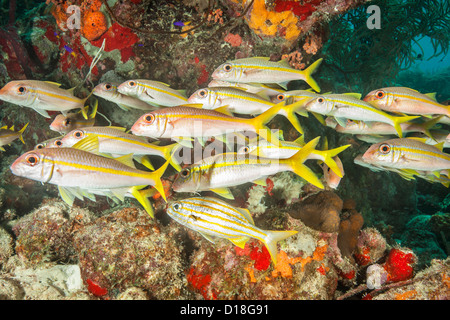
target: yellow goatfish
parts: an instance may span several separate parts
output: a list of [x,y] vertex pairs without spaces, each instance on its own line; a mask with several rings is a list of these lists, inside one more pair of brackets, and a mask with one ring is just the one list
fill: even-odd
[[98,139],[95,135],[82,140],[71,148],[46,148],[32,150],[20,156],[11,166],[11,170],[14,175],[38,181],[57,185],[62,199],[71,206],[75,198],[86,198],[95,199],[94,194],[105,195],[123,200],[128,193],[138,200],[148,213],[153,217],[153,208],[141,190],[148,186],[154,186],[165,200],[164,188],[160,179],[169,164],[169,160],[155,172],[149,172],[135,169],[131,154],[115,159],[103,157],[98,154]]
[[363,161],[369,164],[399,169],[408,169],[424,171],[438,171],[450,169],[450,155],[443,152],[442,147],[443,143],[432,146],[425,143],[420,139],[412,138],[402,138],[398,139],[392,139],[373,145],[366,151],[362,157]]
[[436,100],[435,93],[423,94],[413,89],[402,87],[388,87],[375,90],[368,93],[364,99],[364,101],[368,102],[380,109],[391,112],[396,113],[419,115],[434,115],[432,114],[450,116],[450,106],[438,103]]
[[127,81],[119,85],[118,88],[119,93],[131,96],[141,100],[156,107],[165,106],[169,107],[183,104],[187,102],[187,98],[184,90],[177,90],[173,89],[167,84],[162,82],[149,80],[138,79]]
[[[78,128],[94,126],[98,105],[98,100],[96,100],[92,110],[91,114],[89,114],[87,119],[85,119],[81,112],[75,113],[69,113],[66,115],[61,114],[57,115],[53,121],[50,125],[50,129],[59,133],[64,134]],[[87,115],[88,106],[85,106],[85,112]]]
[[5,151],[4,147],[3,146],[11,144],[14,140],[19,139],[25,144],[25,143],[22,136],[29,123],[26,123],[22,128],[22,129],[16,132],[14,130],[14,126],[13,126],[8,129],[6,125],[0,128],[0,149],[1,151]]
[[316,98],[311,100],[306,104],[306,108],[308,111],[317,113],[322,115],[333,116],[341,126],[345,127],[348,119],[369,122],[382,122],[392,125],[395,129],[399,137],[402,137],[402,130],[400,124],[417,118],[420,116],[404,116],[398,117],[390,115],[368,103],[359,99],[360,95],[358,94],[325,94],[319,96]]
[[89,96],[83,99],[74,96],[71,90],[61,89],[58,83],[34,80],[20,80],[7,83],[0,91],[0,99],[18,105],[31,108],[45,117],[49,118],[47,111],[58,111],[66,115],[68,110],[76,109],[80,109],[85,119],[89,118],[88,117],[84,109],[84,105]]
[[117,86],[111,83],[106,82],[97,85],[93,90],[93,94],[104,99],[115,103],[122,109],[126,111],[130,110],[130,108],[142,110],[146,111],[155,109],[155,107],[135,97],[126,95],[119,92]]
[[161,146],[150,143],[146,137],[141,137],[125,132],[126,128],[109,126],[95,126],[93,127],[87,127],[74,130],[68,133],[65,137],[61,139],[62,146],[67,147],[71,147],[80,141],[86,138],[94,135],[98,137],[99,152],[103,154],[109,154],[115,156],[133,154],[134,159],[141,163],[142,163],[152,170],[154,170],[149,160],[142,156],[155,155],[171,161],[172,166],[179,171],[181,169],[179,164],[171,159],[175,159],[171,156],[177,146],[181,146],[177,143]]
[[235,132],[249,131],[257,133],[273,143],[277,144],[278,140],[265,125],[273,118],[277,115],[284,106],[282,105],[276,105],[255,118],[247,119],[235,117],[223,110],[211,110],[203,109],[186,105],[161,109],[145,114],[139,118],[131,128],[131,132],[136,135],[145,136],[155,138],[166,138],[177,139],[184,137],[199,138],[212,137],[216,137]]
[[[177,192],[185,192],[212,191],[226,198],[233,199],[233,196],[228,188],[250,182],[265,185],[265,177],[284,171],[291,171],[303,178],[308,182],[322,189],[323,185],[317,177],[307,166],[303,164],[308,158],[315,148],[320,137],[317,137],[309,142],[289,159],[270,159],[246,154],[230,153],[219,154],[205,158],[189,166],[182,169],[176,178],[172,186],[173,190]],[[331,158],[326,161],[334,162]],[[338,173],[342,178],[342,173]],[[334,164],[333,167],[338,168]]]
[[285,239],[296,234],[296,230],[282,231],[267,231],[256,227],[250,212],[246,209],[232,206],[221,200],[210,197],[195,197],[169,203],[168,207],[166,211],[169,216],[179,223],[203,235],[209,241],[214,243],[214,237],[227,239],[237,246],[243,249],[247,241],[251,238],[259,240],[265,245],[268,250],[274,264],[277,265],[277,242]]
[[312,76],[321,63],[323,59],[319,59],[312,64],[305,70],[298,70],[291,67],[287,60],[276,61],[270,61],[268,57],[254,57],[250,58],[239,59],[227,62],[219,66],[212,74],[212,78],[216,80],[222,80],[231,82],[256,83],[275,83],[286,89],[287,87],[287,83],[293,80],[304,80],[313,89],[318,92],[320,92],[320,88]]

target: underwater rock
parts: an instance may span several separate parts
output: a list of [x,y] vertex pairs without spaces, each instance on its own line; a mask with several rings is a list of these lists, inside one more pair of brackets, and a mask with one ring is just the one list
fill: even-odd
[[343,206],[343,201],[333,191],[322,191],[307,197],[303,200],[295,203],[288,208],[288,213],[294,218],[302,220],[307,226],[320,231],[331,233],[339,230],[339,224],[340,220],[339,215]]
[[355,210],[351,210],[346,212],[345,216],[341,218],[341,221],[339,227],[338,242],[338,246],[340,250],[342,255],[347,258],[351,261],[354,262],[353,254],[355,250],[357,243],[359,235],[360,230],[364,224],[364,220],[362,215]]
[[3,266],[7,261],[14,253],[14,242],[12,237],[6,230],[1,227],[0,228],[0,270],[1,270]]
[[132,207],[115,211],[80,228],[74,236],[74,244],[79,260],[83,281],[88,284],[88,290],[96,296],[103,298],[115,298],[130,287],[137,287],[149,292],[150,297],[154,299],[184,299],[186,283],[182,275],[182,249],[173,236],[173,230],[162,226],[155,220],[151,219],[145,211]]
[[450,268],[450,258],[443,260],[439,260],[435,259],[431,261],[431,265],[427,268],[421,271],[412,279],[407,283],[398,287],[391,285],[392,287],[385,291],[370,294],[373,300],[447,300],[450,296],[450,279],[448,271]]
[[51,199],[29,214],[19,219],[14,225],[12,229],[16,237],[15,247],[15,251],[25,265],[31,267],[49,261],[75,262],[77,259],[76,253],[72,243],[73,237],[73,233],[83,224],[91,221],[93,215],[88,210],[76,207],[70,208],[62,201],[58,199]]
[[374,228],[364,228],[360,233],[358,238],[357,243],[354,254],[354,257],[358,265],[365,266],[376,262],[382,258],[385,254],[387,247],[386,239],[382,236],[378,230]]

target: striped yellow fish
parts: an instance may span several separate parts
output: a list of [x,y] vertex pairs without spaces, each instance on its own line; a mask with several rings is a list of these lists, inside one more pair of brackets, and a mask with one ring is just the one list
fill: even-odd
[[154,170],[149,160],[142,156],[154,155],[171,161],[172,166],[179,171],[181,169],[179,164],[171,156],[175,148],[181,145],[175,143],[165,146],[161,146],[150,143],[147,138],[133,135],[125,132],[126,128],[109,126],[95,126],[77,129],[70,132],[64,137],[61,140],[63,147],[71,147],[87,137],[95,135],[98,139],[99,148],[99,152],[103,154],[109,154],[115,156],[133,154],[134,159],[144,164],[152,170]]
[[322,58],[316,61],[304,70],[298,70],[291,67],[287,60],[276,61],[270,61],[268,57],[252,57],[227,62],[219,66],[212,74],[212,78],[216,80],[222,80],[232,82],[255,83],[275,83],[286,89],[287,83],[293,80],[304,80],[313,89],[318,92],[320,92],[320,87],[312,77],[312,75],[320,65],[323,59]]
[[[81,112],[75,113],[69,113],[66,115],[61,114],[56,116],[52,123],[50,125],[50,129],[57,132],[62,133],[67,133],[73,130],[78,128],[94,126],[95,122],[95,117],[97,113],[98,104],[98,100],[95,100],[94,106],[93,106],[92,110],[87,119],[85,119]],[[85,106],[85,112],[87,115],[88,106]]]
[[[207,109],[214,109],[227,107],[228,110],[233,113],[253,115],[258,115],[268,110],[276,105],[275,103],[258,95],[237,88],[229,87],[216,87],[212,88],[206,88],[200,89],[195,92],[189,97],[188,102],[194,104],[202,104],[202,108]],[[279,114],[285,116],[291,123],[297,131],[303,134],[303,130],[295,114],[298,110],[296,106],[291,105],[287,105],[281,109]]]
[[169,85],[162,82],[149,80],[138,79],[127,81],[119,85],[118,88],[119,93],[137,98],[149,104],[156,106],[156,107],[165,106],[169,107],[183,104],[187,102],[187,98],[185,94],[184,90],[178,90],[172,89]]
[[76,109],[80,109],[85,119],[89,118],[88,117],[84,109],[84,105],[88,97],[83,99],[78,98],[73,95],[72,90],[61,89],[59,84],[51,82],[32,80],[20,80],[7,83],[0,91],[0,99],[8,102],[33,109],[45,117],[49,118],[47,111],[58,111],[66,115],[68,110]]
[[221,200],[209,197],[195,197],[169,203],[168,207],[166,211],[169,216],[179,223],[202,234],[208,240],[214,243],[214,238],[220,238],[229,240],[235,245],[241,248],[245,248],[245,244],[251,237],[260,241],[267,247],[274,264],[277,265],[277,242],[285,239],[296,234],[298,231],[293,230],[285,231],[267,231],[256,227],[249,211],[246,209],[234,207]]
[[274,87],[267,85],[255,83],[245,83],[231,82],[220,80],[213,80],[208,83],[208,87],[234,87],[252,93],[271,98],[285,91],[280,87],[278,88],[274,86]]
[[209,137],[215,137],[236,132],[248,131],[257,133],[273,143],[277,143],[278,140],[265,125],[273,118],[277,115],[284,106],[280,105],[271,108],[255,118],[247,119],[232,116],[231,114],[212,110],[203,109],[186,105],[160,109],[143,115],[135,123],[131,128],[131,132],[136,135],[145,136],[155,138],[165,138],[178,139],[181,137],[202,138]]
[[40,149],[54,147],[63,147],[61,139],[65,136],[59,136],[49,139],[48,139],[37,144],[36,144],[34,149]]
[[450,116],[450,106],[441,104],[436,101],[435,93],[423,94],[413,89],[402,87],[388,87],[375,90],[370,92],[365,96],[364,101],[368,102],[380,109],[391,112],[398,113],[403,113],[417,115],[433,115],[431,114]]
[[[284,171],[291,171],[303,178],[308,182],[320,188],[323,188],[323,184],[311,170],[304,164],[317,144],[320,137],[317,137],[309,142],[289,159],[274,159],[264,158],[246,154],[230,153],[219,154],[205,158],[193,164],[182,169],[175,179],[172,187],[175,192],[194,192],[210,190],[226,198],[232,199],[234,198],[228,187],[236,186],[249,182],[265,185],[265,177]],[[330,158],[326,161],[330,163],[335,161]],[[342,174],[336,169],[338,174],[342,177]],[[338,168],[334,164],[333,168]]]
[[38,181],[57,185],[62,199],[71,206],[75,198],[87,197],[93,199],[93,194],[99,194],[113,197],[123,200],[125,196],[130,195],[137,199],[149,214],[153,218],[153,209],[148,199],[144,196],[145,192],[141,190],[148,186],[154,186],[161,194],[165,200],[164,188],[160,179],[168,166],[169,160],[155,172],[149,172],[136,169],[130,154],[116,159],[103,157],[98,154],[98,139],[95,135],[81,141],[71,148],[46,148],[32,150],[20,156],[11,166],[11,170],[14,175]]
[[358,94],[324,94],[310,101],[306,104],[306,108],[308,111],[317,113],[322,115],[333,116],[341,126],[345,126],[348,119],[370,122],[382,122],[392,125],[395,129],[399,137],[403,136],[400,124],[417,118],[420,116],[404,116],[398,117],[390,115],[366,102],[359,99],[360,95]]
[[[303,138],[302,136],[294,141],[281,141],[279,146],[274,145],[266,140],[257,138],[253,139],[247,144],[238,150],[238,154],[248,154],[260,157],[274,159],[289,159],[302,149],[305,145]],[[307,160],[318,160],[325,163],[327,166],[341,178],[342,176],[342,163],[341,167],[334,161],[337,159],[337,155],[349,147],[351,145],[347,145],[329,150],[320,150],[312,149],[306,159]],[[315,139],[318,140],[319,136]]]
[[21,130],[17,131],[18,132],[14,131],[14,126],[11,126],[8,130],[7,126],[4,126],[0,128],[0,149],[1,151],[5,151],[4,147],[3,146],[11,144],[14,140],[19,139],[24,143],[25,143],[23,139],[23,133],[27,127],[29,123],[28,123],[23,126]]
[[117,86],[108,82],[104,82],[106,83],[101,83],[96,86],[93,90],[93,94],[104,99],[115,103],[122,109],[126,111],[130,110],[130,108],[142,110],[146,111],[155,109],[155,107],[135,97],[126,95],[119,92]]
[[413,138],[402,138],[398,139],[392,139],[379,143],[373,145],[366,151],[362,157],[363,161],[369,164],[377,165],[399,169],[407,169],[425,171],[438,171],[450,169],[450,155],[443,152],[442,149],[442,143],[434,146],[426,144],[419,139]]

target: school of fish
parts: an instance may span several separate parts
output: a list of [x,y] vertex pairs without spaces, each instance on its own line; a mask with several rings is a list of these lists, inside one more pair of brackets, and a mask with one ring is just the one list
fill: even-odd
[[[49,128],[62,136],[38,143],[34,149],[23,154],[10,165],[13,175],[56,185],[63,200],[71,206],[76,199],[82,200],[86,198],[95,201],[95,196],[106,196],[119,203],[127,197],[135,198],[153,218],[154,214],[150,199],[157,191],[167,201],[161,178],[170,164],[178,172],[171,187],[177,193],[200,194],[204,191],[213,191],[218,198],[201,196],[169,201],[166,212],[175,221],[199,233],[213,243],[217,237],[226,239],[242,248],[250,238],[258,239],[267,247],[273,262],[277,264],[277,242],[295,235],[297,231],[270,231],[257,228],[248,209],[231,206],[226,200],[234,199],[232,187],[248,183],[265,185],[268,177],[283,171],[291,171],[316,187],[337,189],[344,174],[344,167],[339,157],[350,145],[328,149],[328,141],[324,139],[318,148],[320,136],[307,142],[298,117],[308,117],[310,112],[322,125],[330,127],[343,134],[355,135],[358,139],[374,143],[365,153],[356,157],[354,163],[376,171],[394,172],[408,180],[420,178],[450,186],[450,155],[442,150],[450,146],[450,133],[439,126],[450,121],[450,106],[438,103],[433,93],[424,94],[410,88],[396,87],[381,88],[369,92],[363,99],[360,93],[320,93],[320,87],[312,76],[323,60],[317,60],[304,70],[296,70],[286,61],[272,61],[264,56],[226,61],[213,71],[212,80],[206,88],[200,88],[187,97],[185,90],[176,90],[162,82],[144,79],[131,79],[121,83],[101,83],[94,87],[90,95],[84,98],[75,97],[72,89],[62,89],[60,84],[35,80],[10,81],[0,91],[0,99],[21,106],[31,108],[45,117],[50,117],[47,111],[59,111]],[[117,126],[95,126],[98,104],[97,98],[111,101],[123,110],[138,109],[143,113],[129,129]],[[282,132],[268,129],[267,124],[277,116],[286,117],[300,136],[294,141],[284,141]],[[17,139],[24,141],[22,137],[27,124],[18,131],[5,127],[0,128],[0,149]],[[287,91],[287,83],[298,80],[305,81],[312,89]],[[322,179],[307,165],[315,162],[324,170]],[[155,170],[151,160],[155,157],[164,158],[164,164]],[[199,143],[201,148],[200,156],[196,147]]]

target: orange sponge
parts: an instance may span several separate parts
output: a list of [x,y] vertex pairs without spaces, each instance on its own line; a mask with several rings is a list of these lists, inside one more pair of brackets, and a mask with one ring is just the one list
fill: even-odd
[[107,22],[105,15],[100,11],[90,11],[85,14],[83,18],[82,33],[85,38],[90,41],[96,40],[102,36],[108,29]]

